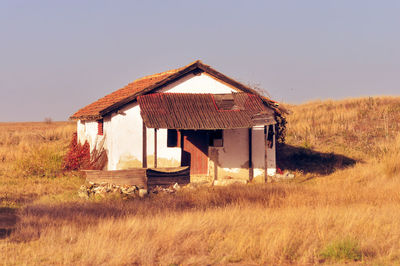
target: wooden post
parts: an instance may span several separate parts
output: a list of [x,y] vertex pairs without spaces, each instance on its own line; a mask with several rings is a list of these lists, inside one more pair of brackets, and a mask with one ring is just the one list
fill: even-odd
[[181,153],[181,166],[185,166],[183,165],[184,153],[184,130],[179,130],[179,132],[178,136],[180,141]]
[[254,173],[253,171],[252,154],[252,128],[249,128],[248,131],[248,136],[249,144],[248,142],[249,152],[249,180],[251,181],[253,178]]
[[154,131],[154,168],[157,168],[157,128],[155,128]]
[[142,168],[147,168],[147,129],[144,122],[143,121],[142,140]]
[[269,177],[268,176],[268,158],[267,154],[268,150],[268,139],[267,141],[269,129],[269,125],[265,126],[264,127],[264,138],[265,156],[264,160],[265,162],[265,181],[266,183],[270,183],[271,181]]

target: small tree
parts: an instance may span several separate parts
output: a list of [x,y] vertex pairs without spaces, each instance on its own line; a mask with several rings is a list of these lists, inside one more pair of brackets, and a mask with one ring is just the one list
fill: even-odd
[[92,167],[90,157],[90,147],[88,142],[87,141],[82,145],[78,142],[77,137],[77,133],[74,133],[71,141],[69,147],[68,151],[63,160],[63,164],[62,166],[63,170],[68,171],[86,169],[91,169]]

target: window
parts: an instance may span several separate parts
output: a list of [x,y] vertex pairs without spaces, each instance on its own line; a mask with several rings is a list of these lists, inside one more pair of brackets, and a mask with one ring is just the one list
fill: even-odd
[[103,135],[103,119],[97,121],[98,125],[98,135]]
[[211,131],[209,137],[209,146],[214,147],[223,147],[223,130],[213,130],[215,131]]
[[168,129],[167,132],[167,147],[180,147],[180,132],[175,129]]
[[243,109],[244,108],[240,108],[235,101],[233,94],[217,94],[213,95],[215,105],[218,111],[231,111]]

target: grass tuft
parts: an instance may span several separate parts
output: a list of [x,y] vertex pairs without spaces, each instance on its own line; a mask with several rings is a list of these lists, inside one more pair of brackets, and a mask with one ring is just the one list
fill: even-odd
[[348,238],[347,239],[335,241],[327,245],[320,254],[320,257],[324,260],[328,260],[337,262],[360,261],[362,258],[362,253],[357,241],[352,239]]

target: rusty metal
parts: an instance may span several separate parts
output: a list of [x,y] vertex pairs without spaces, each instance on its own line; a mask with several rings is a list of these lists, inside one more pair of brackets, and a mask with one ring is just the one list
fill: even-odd
[[142,118],[148,128],[190,129],[219,129],[248,128],[259,125],[264,125],[275,124],[274,114],[274,110],[266,106],[258,95],[243,93],[223,94],[225,95],[179,93],[154,93],[138,97]]

